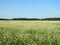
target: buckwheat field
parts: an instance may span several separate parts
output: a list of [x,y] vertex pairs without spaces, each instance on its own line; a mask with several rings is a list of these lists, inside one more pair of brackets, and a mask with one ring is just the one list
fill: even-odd
[[0,45],[60,45],[60,21],[0,21]]

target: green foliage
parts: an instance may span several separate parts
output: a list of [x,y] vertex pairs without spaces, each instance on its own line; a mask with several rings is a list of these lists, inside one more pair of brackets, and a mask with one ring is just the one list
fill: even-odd
[[51,20],[56,21],[60,20],[60,18],[40,18],[42,19],[38,18],[14,18],[10,19],[0,18],[0,20],[23,20],[27,21],[25,20],[29,21],[38,20],[36,21],[41,20],[50,20],[53,21]]
[[60,21],[0,21],[0,45],[60,45]]

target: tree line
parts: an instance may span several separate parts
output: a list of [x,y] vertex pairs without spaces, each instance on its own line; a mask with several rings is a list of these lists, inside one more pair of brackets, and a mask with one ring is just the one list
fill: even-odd
[[36,18],[14,18],[10,19],[0,18],[0,20],[60,20],[60,18],[40,18],[42,19]]

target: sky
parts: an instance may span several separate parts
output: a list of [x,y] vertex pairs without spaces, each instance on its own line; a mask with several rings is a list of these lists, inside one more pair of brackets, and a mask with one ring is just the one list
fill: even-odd
[[0,0],[0,18],[43,18],[56,17],[60,17],[60,0]]

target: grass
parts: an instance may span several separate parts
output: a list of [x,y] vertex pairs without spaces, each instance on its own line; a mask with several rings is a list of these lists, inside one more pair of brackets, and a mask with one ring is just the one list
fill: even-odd
[[0,45],[60,45],[60,21],[0,21]]

